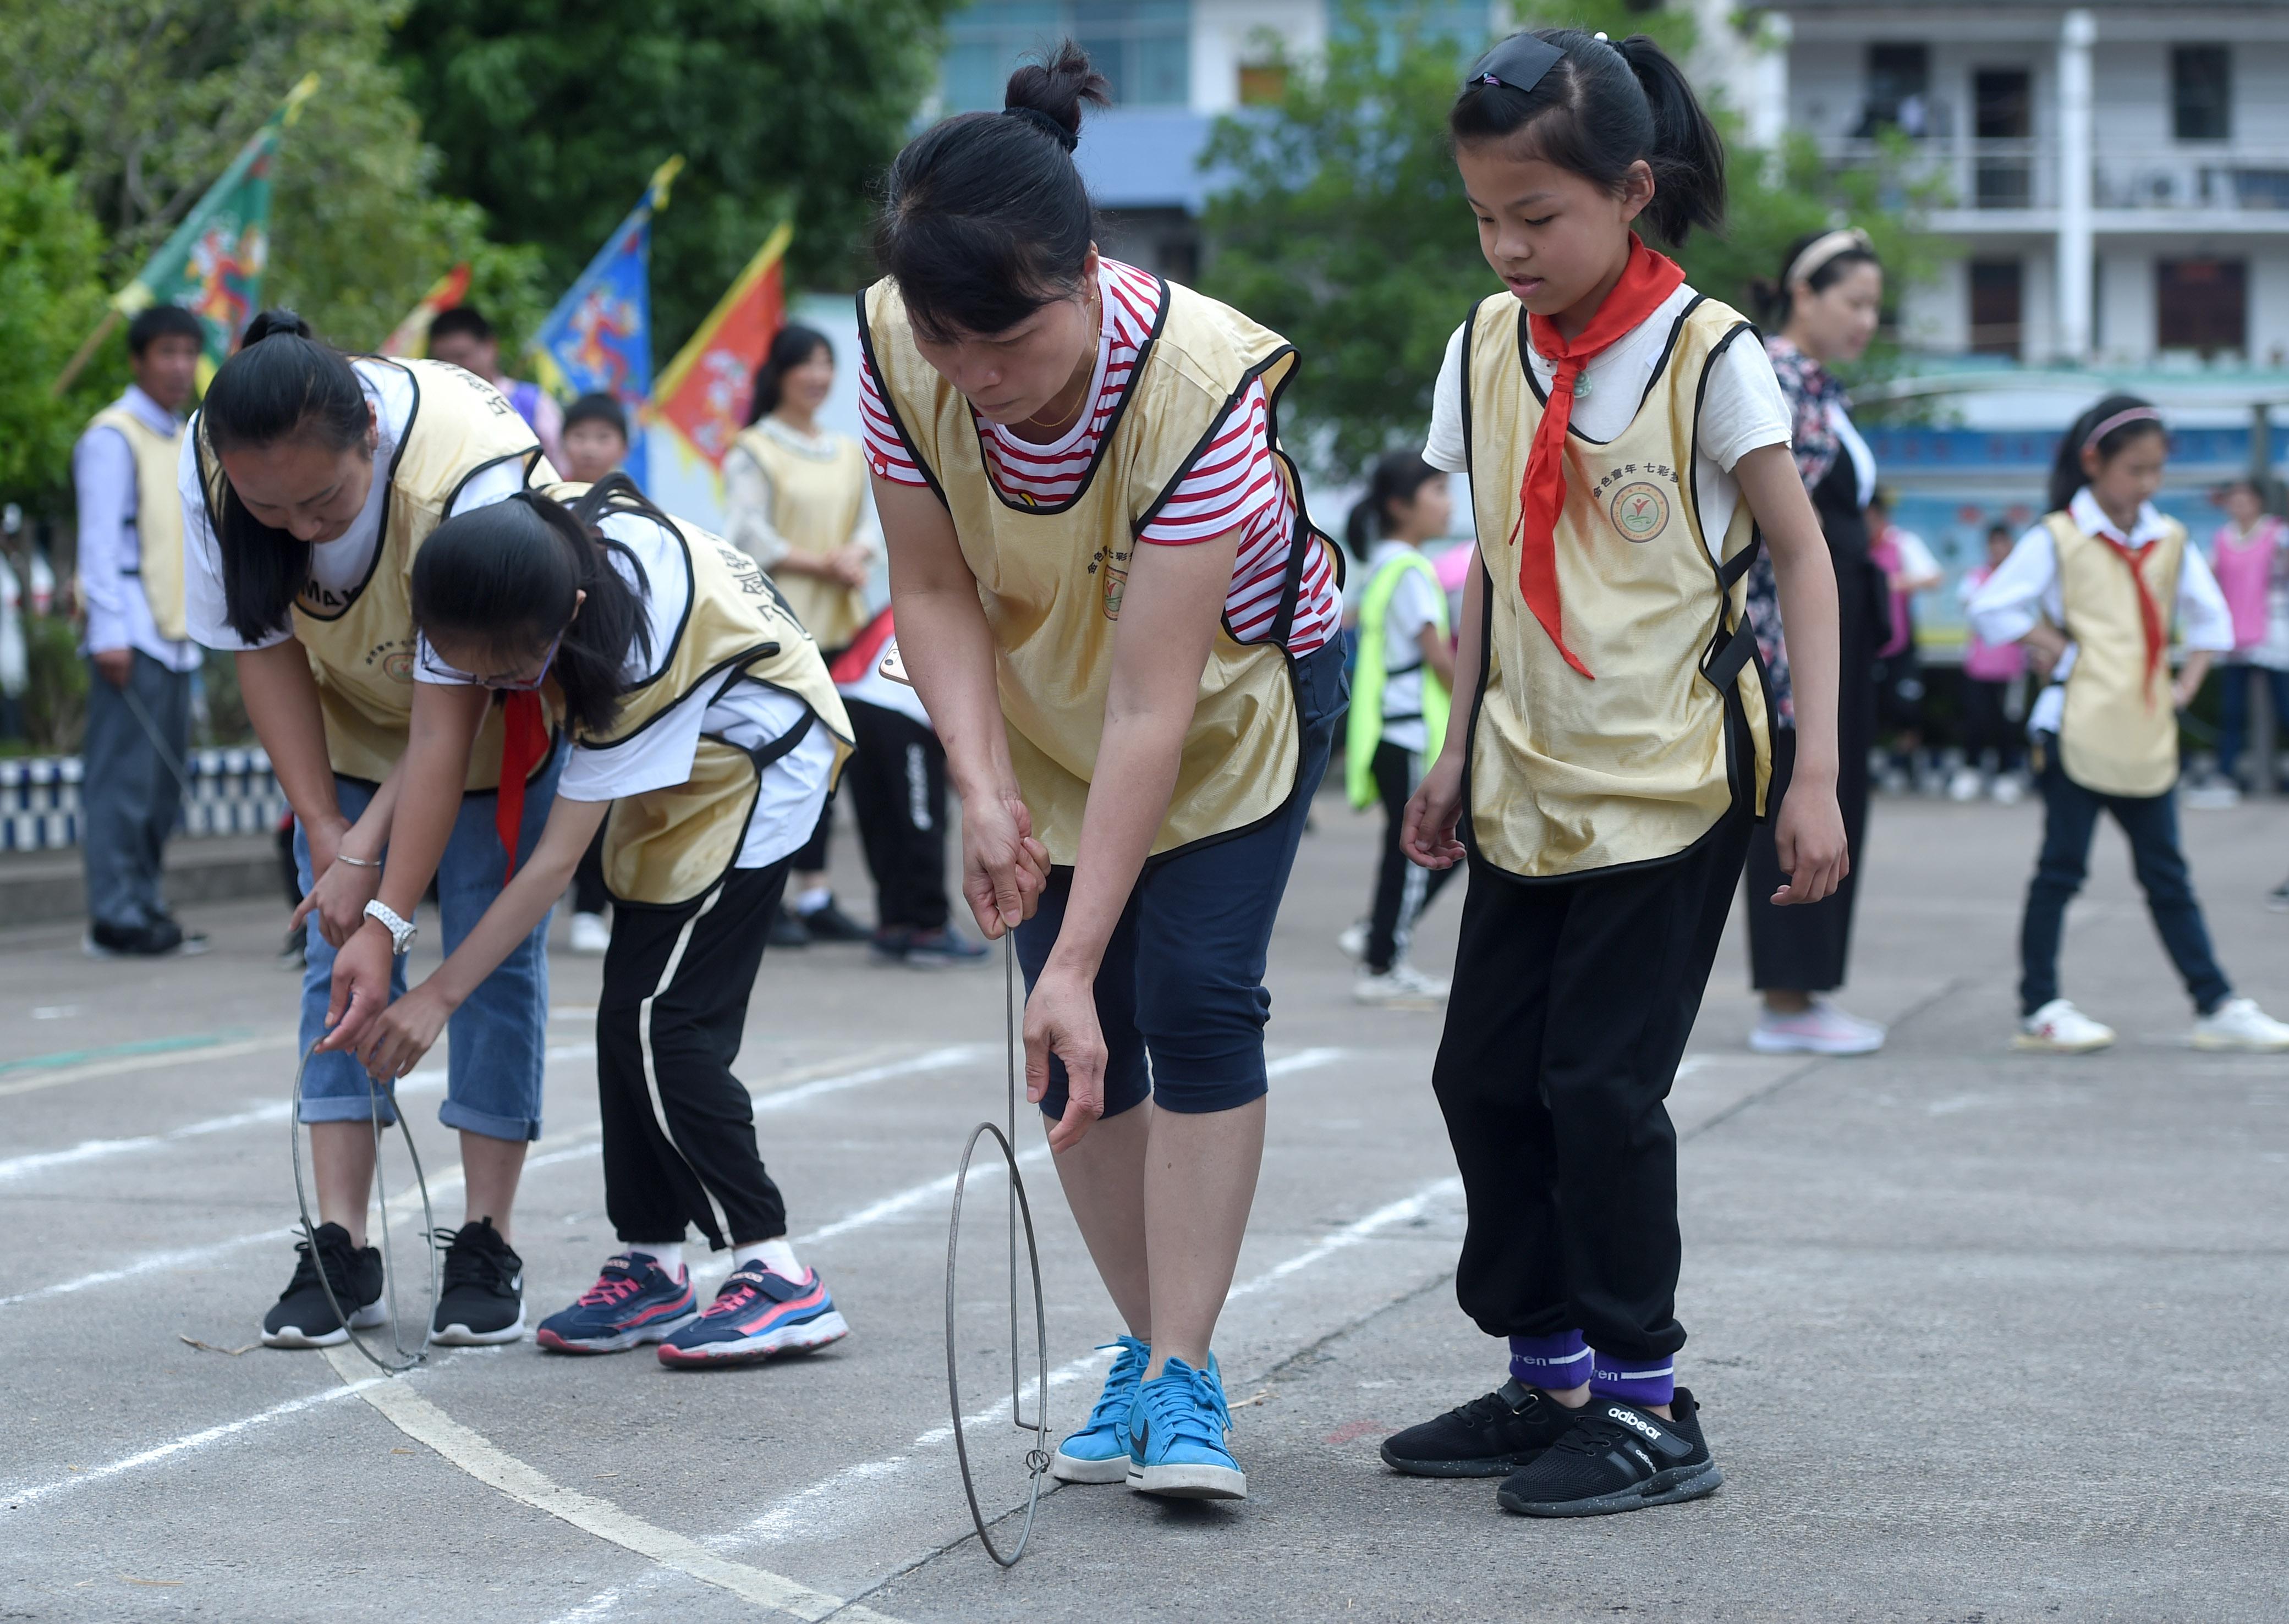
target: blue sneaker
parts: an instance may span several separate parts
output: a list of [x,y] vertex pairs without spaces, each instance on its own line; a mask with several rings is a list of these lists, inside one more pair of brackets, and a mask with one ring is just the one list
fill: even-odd
[[1247,1480],[1226,1445],[1232,1421],[1213,1354],[1207,1372],[1197,1371],[1176,1357],[1167,1360],[1160,1376],[1140,1384],[1130,1422],[1131,1444],[1127,1479],[1131,1488],[1175,1499],[1245,1499]]
[[1129,1421],[1141,1380],[1151,1356],[1148,1344],[1124,1333],[1113,1343],[1099,1346],[1119,1349],[1099,1398],[1081,1428],[1063,1439],[1051,1460],[1051,1475],[1063,1481],[1084,1485],[1124,1482],[1129,1475],[1130,1450]]
[[536,1341],[544,1349],[564,1353],[607,1353],[660,1341],[698,1318],[699,1310],[685,1269],[670,1277],[648,1253],[630,1252],[608,1259],[597,1281],[574,1305],[546,1318],[536,1330]]
[[658,1356],[663,1364],[686,1368],[758,1361],[781,1353],[813,1350],[843,1338],[849,1329],[815,1269],[808,1270],[804,1281],[792,1281],[760,1265],[738,1269],[727,1278],[709,1308],[660,1344]]

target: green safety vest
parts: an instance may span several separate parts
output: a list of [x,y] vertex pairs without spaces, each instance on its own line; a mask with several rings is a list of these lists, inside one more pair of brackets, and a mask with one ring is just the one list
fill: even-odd
[[1382,712],[1383,689],[1388,677],[1420,670],[1426,760],[1436,757],[1442,746],[1449,712],[1449,693],[1417,655],[1414,664],[1387,671],[1384,665],[1384,619],[1391,601],[1406,571],[1419,570],[1432,581],[1438,604],[1434,624],[1441,636],[1448,633],[1445,592],[1430,561],[1412,549],[1379,569],[1368,583],[1359,611],[1356,666],[1352,679],[1346,736],[1346,789],[1352,807],[1362,809],[1377,800],[1372,763],[1385,719]]

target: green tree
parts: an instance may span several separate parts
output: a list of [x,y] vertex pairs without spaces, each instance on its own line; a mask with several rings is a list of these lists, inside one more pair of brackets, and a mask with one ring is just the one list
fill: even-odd
[[428,138],[443,148],[447,187],[484,206],[502,237],[540,246],[554,287],[567,285],[640,195],[655,165],[675,152],[688,160],[666,211],[655,220],[652,268],[657,353],[664,359],[696,326],[778,219],[793,217],[795,275],[816,281],[854,283],[874,183],[908,131],[934,78],[941,20],[953,0],[629,0],[608,8],[568,7],[547,0],[417,0],[396,31],[397,60]]
[[54,173],[40,160],[18,155],[0,139],[0,352],[11,356],[11,366],[0,371],[0,502],[16,502],[31,512],[52,513],[63,505],[71,446],[90,416],[123,386],[124,352],[106,354],[60,399],[49,387],[83,337],[100,321],[108,289],[102,273],[105,239],[98,224],[83,205],[71,178]]

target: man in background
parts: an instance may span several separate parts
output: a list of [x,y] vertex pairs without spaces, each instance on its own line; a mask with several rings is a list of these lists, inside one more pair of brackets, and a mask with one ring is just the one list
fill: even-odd
[[444,309],[433,319],[427,344],[430,358],[458,365],[494,385],[534,431],[552,467],[561,474],[565,470],[562,410],[538,383],[511,378],[501,370],[498,338],[490,322],[475,306],[465,304]]
[[185,632],[182,516],[175,482],[183,429],[179,414],[190,401],[205,336],[198,320],[180,306],[162,303],[136,314],[127,330],[133,382],[121,397],[95,416],[75,448],[78,591],[86,616],[84,650],[92,669],[84,745],[81,836],[90,926],[84,947],[92,957],[148,957],[204,951],[205,937],[185,930],[169,915],[161,886],[164,842],[179,815],[193,675],[202,657]]

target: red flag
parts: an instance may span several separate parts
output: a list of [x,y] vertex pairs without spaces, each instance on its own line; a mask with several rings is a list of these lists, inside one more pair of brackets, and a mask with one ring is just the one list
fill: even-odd
[[784,223],[770,236],[657,382],[653,394],[653,418],[673,426],[686,442],[713,466],[718,466],[745,422],[752,394],[754,374],[785,320],[784,253],[793,234]]

